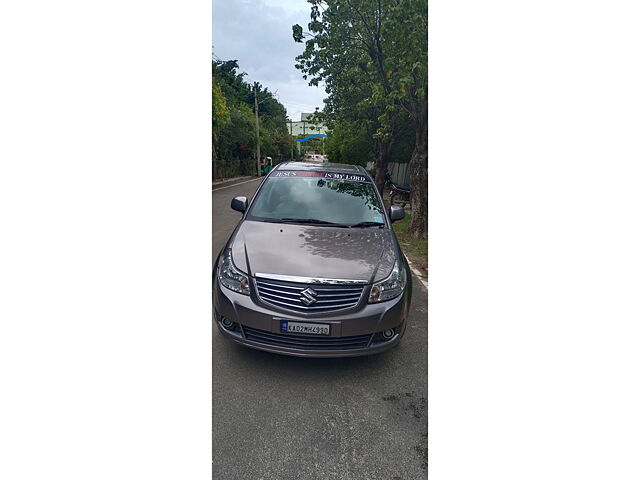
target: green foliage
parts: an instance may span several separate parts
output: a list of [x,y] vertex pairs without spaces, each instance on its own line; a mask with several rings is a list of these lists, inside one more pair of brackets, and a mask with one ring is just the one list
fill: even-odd
[[[255,151],[256,147],[254,103],[255,95],[253,86],[244,80],[245,73],[239,71],[237,60],[212,61],[212,111],[214,162],[214,177],[253,174],[255,170]],[[275,162],[281,157],[289,155],[290,139],[286,124],[286,109],[269,90],[257,83],[258,108],[260,123],[261,156],[271,156]]]
[[363,126],[357,124],[345,122],[337,122],[328,136],[325,146],[325,151],[330,161],[340,163],[345,163],[366,166],[367,162],[371,162],[375,160],[371,144],[367,139],[365,130]]
[[292,29],[294,42],[305,42],[304,52],[296,58],[296,68],[300,69],[311,86],[323,82],[329,95],[323,113],[325,122],[330,126],[358,122],[365,131],[359,130],[359,139],[370,140],[375,156],[384,155],[405,131],[402,127],[407,115],[415,122],[422,104],[426,105],[426,0],[308,0],[311,6],[310,20],[307,33],[297,24]]
[[428,242],[426,238],[421,238],[417,239],[412,237],[410,234],[410,223],[411,213],[410,211],[406,211],[404,219],[393,223],[392,226],[397,236],[403,247],[403,251],[408,255],[412,257],[421,258],[426,260],[428,256]]
[[212,107],[213,129],[218,130],[230,122],[230,115],[226,100],[218,82],[215,78],[212,78]]
[[[345,158],[344,151],[353,149],[354,144],[363,147],[367,141],[376,160],[376,184],[381,188],[388,161],[411,158],[412,208],[427,203],[426,188],[418,188],[418,183],[426,181],[427,161],[427,0],[307,0],[311,6],[310,21],[305,32],[300,24],[292,27],[293,40],[304,44],[304,50],[296,59],[296,66],[311,85],[323,84],[328,95],[322,117],[337,138],[331,140],[330,151],[334,158]],[[417,208],[411,228],[416,235],[426,235],[426,209]],[[361,129],[352,129],[353,124],[361,125]]]
[[415,131],[413,127],[413,123],[408,114],[403,113],[397,120],[397,133],[395,139],[390,148],[389,155],[389,162],[405,163],[409,162],[415,147]]

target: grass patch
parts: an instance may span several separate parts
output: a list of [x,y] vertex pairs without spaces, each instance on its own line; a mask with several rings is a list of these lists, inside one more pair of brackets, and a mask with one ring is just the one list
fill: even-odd
[[428,244],[428,239],[415,239],[409,236],[408,233],[410,218],[410,212],[405,212],[405,217],[401,220],[393,223],[392,227],[395,232],[401,247],[404,253],[413,264],[426,276],[427,274]]

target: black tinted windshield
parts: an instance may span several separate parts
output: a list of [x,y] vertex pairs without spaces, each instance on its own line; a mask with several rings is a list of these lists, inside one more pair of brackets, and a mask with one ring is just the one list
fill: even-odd
[[247,218],[251,220],[278,221],[295,222],[298,218],[301,223],[326,224],[336,224],[355,225],[384,224],[384,215],[373,184],[368,182],[308,176],[277,177],[271,175],[264,183],[252,205]]

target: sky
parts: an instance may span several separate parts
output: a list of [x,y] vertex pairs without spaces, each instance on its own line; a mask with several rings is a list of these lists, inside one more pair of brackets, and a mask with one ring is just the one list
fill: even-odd
[[303,52],[304,44],[294,42],[292,36],[292,24],[300,24],[306,31],[311,7],[305,0],[213,0],[213,20],[212,39],[214,55],[222,60],[237,60],[241,71],[247,73],[245,80],[250,83],[257,81],[272,92],[277,92],[277,98],[286,107],[289,118],[295,121],[300,120],[300,112],[313,112],[316,107],[323,108],[322,100],[327,96],[322,87],[311,87],[302,77],[302,73],[294,68],[295,57]]

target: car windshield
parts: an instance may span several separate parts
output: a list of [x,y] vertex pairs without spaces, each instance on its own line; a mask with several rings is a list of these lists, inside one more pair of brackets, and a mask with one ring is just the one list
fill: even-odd
[[362,227],[384,225],[384,215],[373,184],[365,182],[302,176],[282,177],[272,176],[267,179],[253,202],[247,218],[250,220],[314,224],[319,226],[336,224]]

